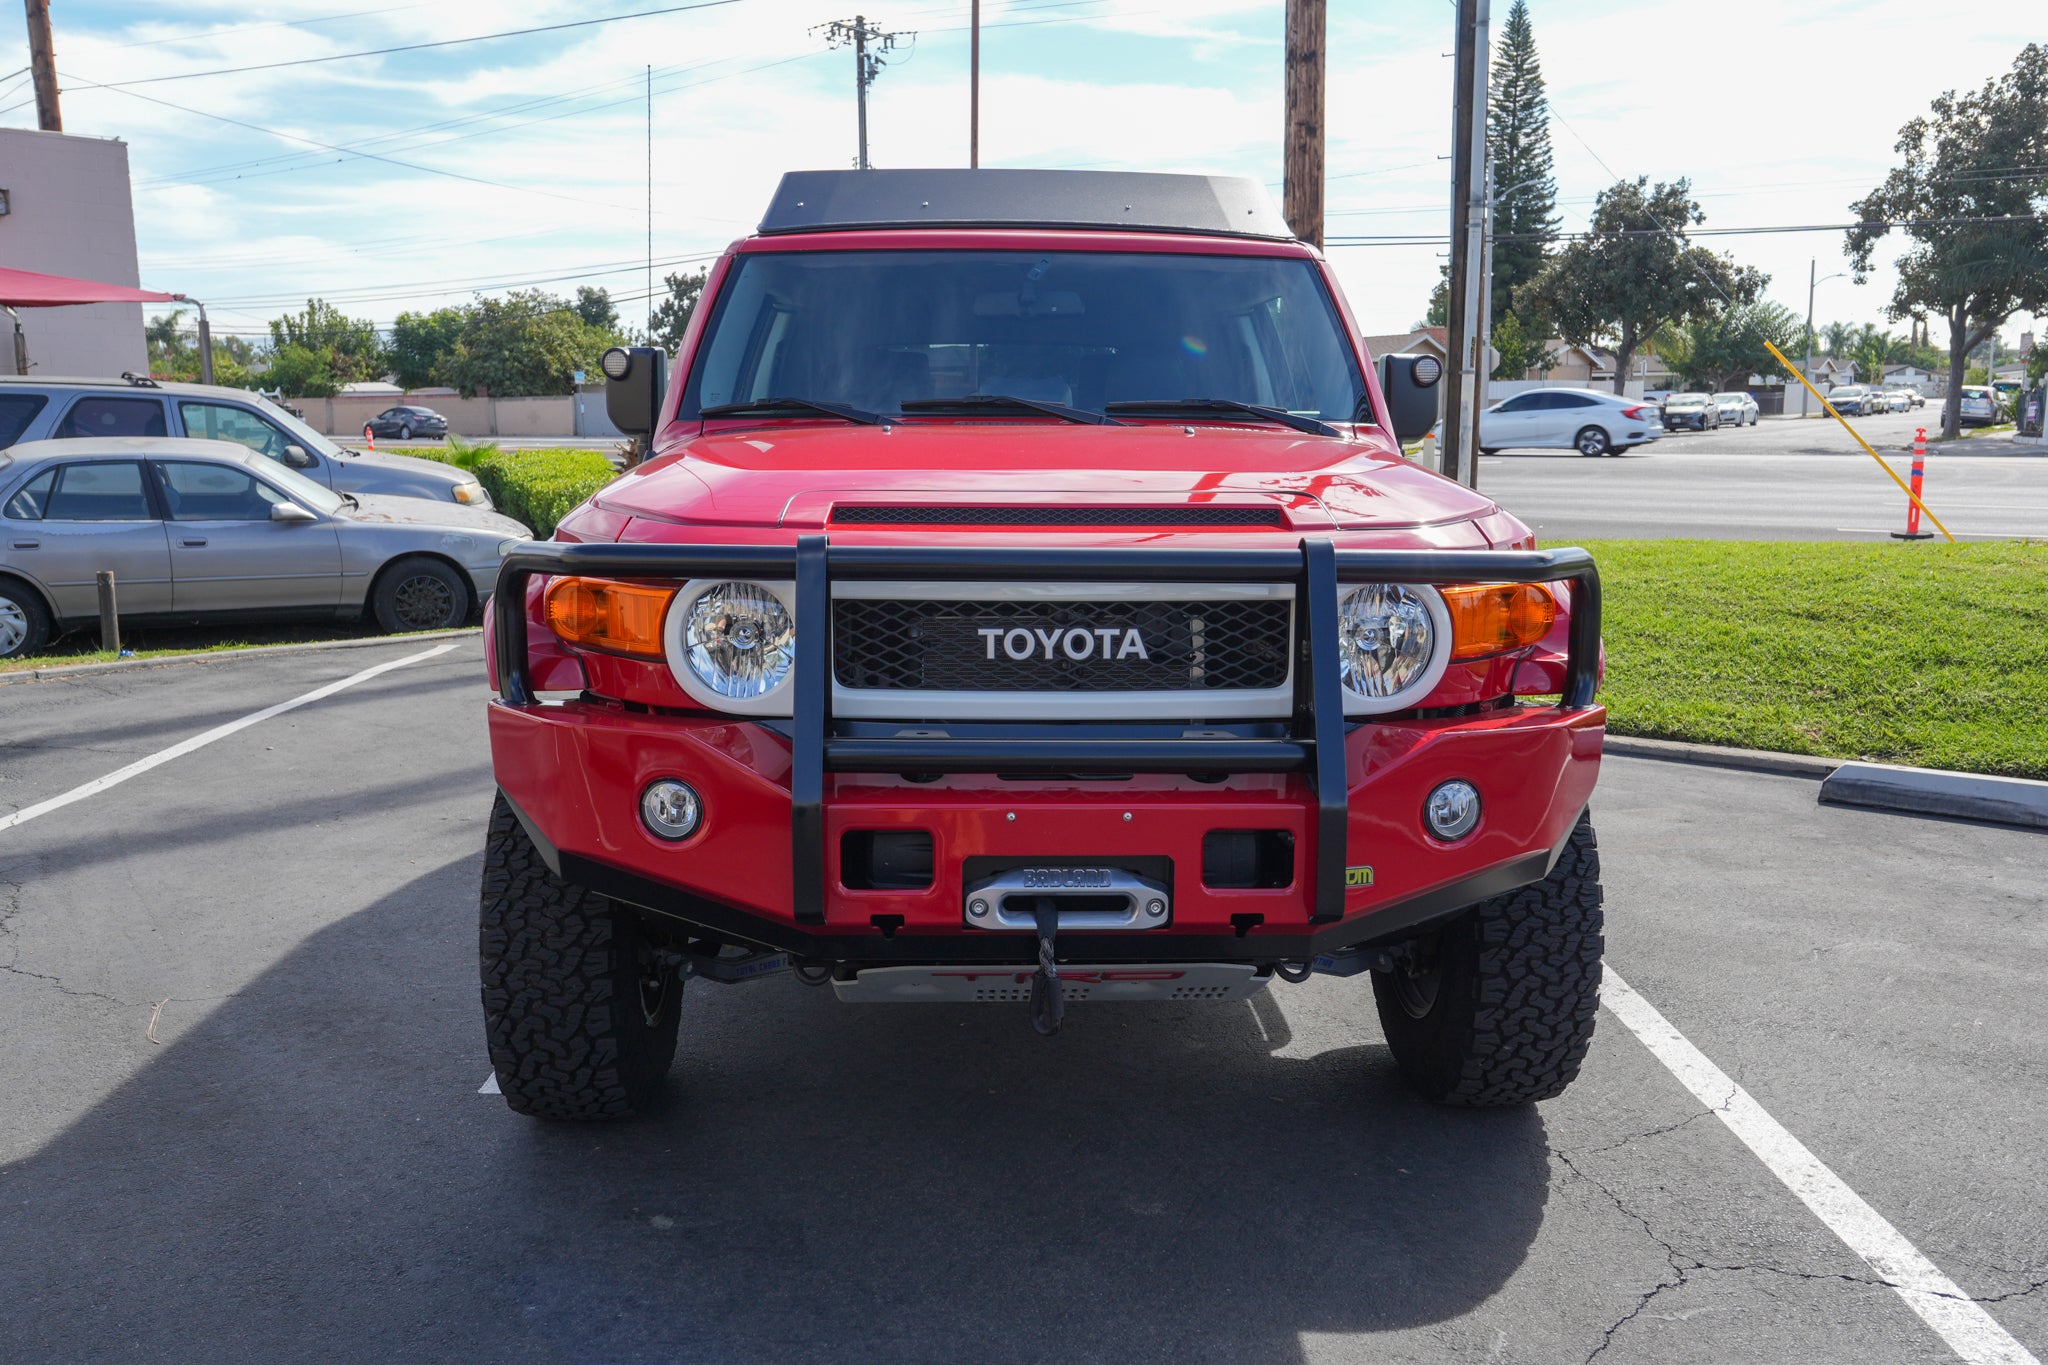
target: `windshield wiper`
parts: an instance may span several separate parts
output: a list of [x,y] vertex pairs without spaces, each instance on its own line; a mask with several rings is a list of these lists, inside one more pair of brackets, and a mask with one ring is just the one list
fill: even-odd
[[708,418],[782,414],[807,411],[820,413],[856,423],[872,425],[882,423],[885,419],[880,415],[844,404],[798,397],[774,397],[747,401],[714,405],[701,409],[700,415]]
[[976,412],[999,409],[1034,411],[1075,423],[1097,425],[1123,425],[1105,414],[1050,401],[1029,399],[1007,395],[977,393],[958,397],[906,400],[899,405],[905,413],[957,411]]
[[1165,416],[1201,412],[1246,414],[1279,423],[1305,433],[1328,436],[1342,435],[1338,429],[1318,419],[1293,413],[1280,408],[1220,398],[1189,398],[1176,400],[1145,400],[1113,402],[1105,405],[1107,412]]

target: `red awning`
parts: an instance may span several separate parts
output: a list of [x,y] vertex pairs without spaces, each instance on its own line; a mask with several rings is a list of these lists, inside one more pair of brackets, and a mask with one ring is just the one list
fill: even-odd
[[9,268],[0,267],[0,305],[16,308],[60,306],[106,302],[179,302],[184,296]]

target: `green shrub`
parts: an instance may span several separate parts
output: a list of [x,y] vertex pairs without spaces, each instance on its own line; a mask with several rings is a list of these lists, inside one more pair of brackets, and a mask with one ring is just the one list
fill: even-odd
[[528,525],[536,537],[549,538],[562,518],[617,476],[609,459],[601,451],[557,448],[490,452],[473,469],[499,511]]

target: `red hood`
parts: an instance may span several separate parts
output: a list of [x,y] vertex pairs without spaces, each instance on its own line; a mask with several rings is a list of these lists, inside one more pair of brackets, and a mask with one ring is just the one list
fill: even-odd
[[[1387,453],[1378,443],[1275,432],[1267,428],[1165,424],[1087,427],[1066,424],[913,422],[887,429],[834,423],[749,426],[698,436],[621,478],[598,495],[597,506],[613,516],[704,525],[814,530],[827,525],[836,506],[889,503],[1070,506],[1086,502],[1139,507],[1152,503],[1281,505],[1290,531],[1418,528],[1484,519],[1498,510],[1490,499]],[[668,539],[652,529],[628,539]]]

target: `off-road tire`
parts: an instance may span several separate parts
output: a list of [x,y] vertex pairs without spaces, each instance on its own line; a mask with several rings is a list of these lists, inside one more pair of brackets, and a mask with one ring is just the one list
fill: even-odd
[[[480,967],[488,1050],[500,1089],[512,1110],[535,1117],[565,1121],[630,1118],[659,1104],[676,1048],[682,983],[672,966],[657,965],[635,913],[552,873],[503,795],[494,803],[487,839],[480,900]],[[650,977],[658,982],[651,1006],[643,983]]]
[[19,580],[0,576],[0,659],[20,658],[34,653],[48,641],[52,620],[38,593]]
[[1601,973],[1603,914],[1597,839],[1588,816],[1582,815],[1554,869],[1543,881],[1477,904],[1417,948],[1418,956],[1435,955],[1435,996],[1419,1014],[1413,1007],[1416,992],[1393,973],[1375,972],[1374,987],[1380,1019],[1392,1054],[1408,1082],[1427,1098],[1447,1104],[1478,1107],[1516,1106],[1556,1097],[1576,1078],[1594,1030]]
[[370,594],[371,613],[380,629],[388,633],[457,628],[467,623],[473,609],[471,588],[462,575],[443,560],[417,554],[396,559],[380,573]]

